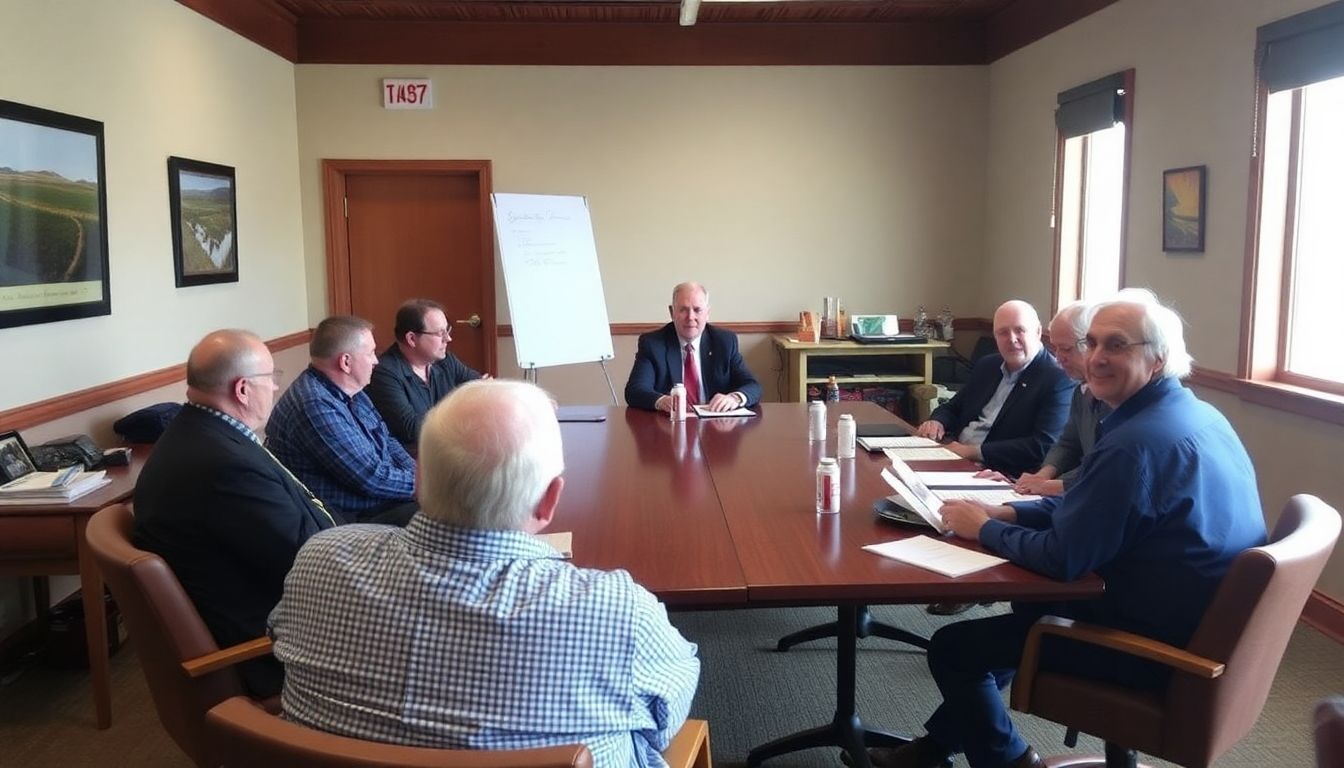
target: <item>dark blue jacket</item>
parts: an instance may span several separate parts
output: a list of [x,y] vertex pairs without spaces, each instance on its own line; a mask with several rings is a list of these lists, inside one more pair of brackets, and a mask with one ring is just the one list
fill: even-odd
[[[681,382],[683,367],[680,342],[673,324],[668,322],[662,329],[643,334],[639,338],[635,361],[625,389],[627,405],[652,410],[658,398],[669,393],[673,384]],[[755,405],[761,398],[761,386],[748,369],[739,351],[737,337],[731,332],[707,324],[702,333],[699,349],[701,375],[707,399],[719,394],[740,391],[746,398],[746,406]]]

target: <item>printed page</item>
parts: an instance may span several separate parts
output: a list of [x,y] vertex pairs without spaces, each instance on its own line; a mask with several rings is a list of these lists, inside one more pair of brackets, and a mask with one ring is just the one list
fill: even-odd
[[864,550],[954,578],[979,571],[1008,561],[1003,558],[970,550],[944,541],[926,536],[916,536],[896,541],[864,546]]
[[1018,494],[1010,488],[1002,489],[938,489],[934,492],[942,501],[961,500],[977,501],[993,505],[1002,505],[1010,502],[1031,501],[1041,499],[1040,495]]
[[559,553],[564,559],[571,559],[573,555],[572,550],[572,532],[556,532],[554,533],[542,533],[536,534],[538,538],[549,545]]
[[946,532],[938,509],[941,505],[941,501],[926,488],[918,492],[908,487],[888,469],[883,469],[881,473],[882,477],[900,498],[904,505],[922,517],[928,524],[941,533]]
[[901,436],[867,437],[862,436],[857,438],[859,445],[870,452],[874,452],[890,448],[938,448],[938,443],[932,439],[915,436]]
[[970,471],[923,471],[915,473],[923,482],[932,488],[999,489],[1006,489],[1011,490],[1011,485],[1000,480],[989,478],[976,477],[976,472]]
[[690,407],[699,417],[709,418],[736,417],[750,417],[758,415],[755,412],[747,408],[737,408],[718,412],[709,410],[707,406],[697,404]]
[[949,460],[956,460],[962,458],[944,447],[935,447],[897,448],[888,448],[883,451],[890,459],[908,461]]

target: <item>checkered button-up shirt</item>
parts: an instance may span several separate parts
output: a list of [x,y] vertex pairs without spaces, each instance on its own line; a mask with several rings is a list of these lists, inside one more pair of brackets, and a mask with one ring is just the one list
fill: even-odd
[[545,543],[523,532],[458,529],[417,514],[406,529],[383,526],[346,526],[314,536],[299,554],[286,581],[284,597],[269,618],[276,654],[287,670],[282,705],[288,718],[318,729],[369,740],[448,748],[512,749],[585,742],[599,767],[665,765],[660,754],[686,718],[700,672],[695,648],[669,624],[664,607],[625,572],[581,569],[559,558]]
[[364,391],[349,397],[319,371],[311,367],[302,372],[276,403],[266,427],[266,447],[343,522],[352,522],[369,513],[376,513],[393,505],[414,500],[415,461],[390,434],[386,425]]

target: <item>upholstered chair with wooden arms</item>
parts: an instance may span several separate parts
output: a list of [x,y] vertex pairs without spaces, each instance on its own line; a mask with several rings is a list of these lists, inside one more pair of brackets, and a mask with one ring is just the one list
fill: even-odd
[[[1126,632],[1046,616],[1031,630],[1012,691],[1011,707],[1065,725],[1070,731],[1065,743],[1074,747],[1077,731],[1092,734],[1106,741],[1106,758],[1055,758],[1046,762],[1053,768],[1080,766],[1135,766],[1137,750],[1183,766],[1208,766],[1244,736],[1258,719],[1294,626],[1341,532],[1340,514],[1313,495],[1297,495],[1289,501],[1267,545],[1237,555],[1188,646],[1182,649]],[[1052,634],[1133,654],[1172,667],[1171,681],[1165,692],[1148,692],[1039,669],[1041,640]]]
[[1317,764],[1317,768],[1344,768],[1344,696],[1334,696],[1320,701],[1315,709],[1314,730]]

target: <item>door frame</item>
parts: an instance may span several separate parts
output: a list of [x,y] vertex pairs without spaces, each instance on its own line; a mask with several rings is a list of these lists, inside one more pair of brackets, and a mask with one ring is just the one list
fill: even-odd
[[495,286],[494,236],[491,199],[492,189],[492,160],[388,160],[322,159],[322,163],[327,279],[327,305],[329,314],[347,314],[351,312],[349,243],[346,222],[346,179],[348,175],[433,175],[474,176],[477,183],[481,235],[478,254],[481,270],[482,320],[484,367],[487,372],[497,373],[497,316]]

